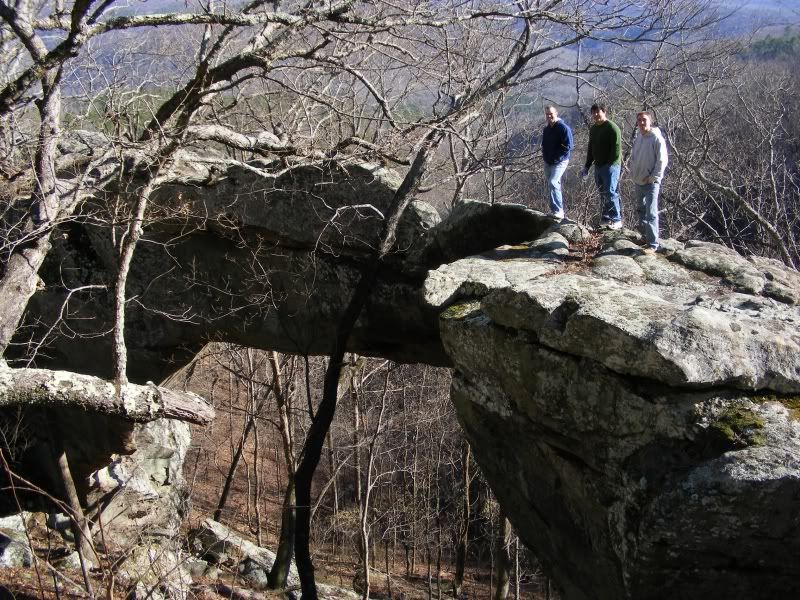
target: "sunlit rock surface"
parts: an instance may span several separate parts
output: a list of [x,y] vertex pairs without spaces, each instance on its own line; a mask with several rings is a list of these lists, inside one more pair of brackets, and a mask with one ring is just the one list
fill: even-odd
[[799,290],[797,274],[772,261],[746,259],[728,249],[708,243],[666,243],[662,253],[648,256],[638,246],[639,234],[624,231],[603,233],[596,259],[583,256],[577,246],[564,258],[540,257],[537,242],[456,261],[430,273],[424,287],[427,301],[442,308],[441,337],[456,369],[451,395],[479,463],[523,540],[548,564],[567,600],[669,598],[800,598],[794,557],[800,556],[800,312],[794,302]]

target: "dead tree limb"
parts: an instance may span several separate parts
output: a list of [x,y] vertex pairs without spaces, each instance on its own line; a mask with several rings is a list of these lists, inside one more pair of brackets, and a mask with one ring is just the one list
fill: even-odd
[[200,396],[191,392],[183,392],[158,387],[153,384],[144,385],[128,384],[123,386],[119,398],[116,397],[114,383],[100,378],[66,371],[57,371],[42,369],[11,369],[4,361],[0,361],[0,407],[18,405],[53,407],[71,407],[104,414],[117,416],[135,422],[148,422],[161,418],[170,418],[202,425],[208,424],[214,417],[214,409]]

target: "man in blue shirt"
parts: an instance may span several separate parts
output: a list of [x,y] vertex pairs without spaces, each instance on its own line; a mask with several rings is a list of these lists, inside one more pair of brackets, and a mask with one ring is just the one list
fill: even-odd
[[544,163],[544,172],[547,185],[551,213],[558,219],[563,219],[565,215],[562,194],[561,179],[567,167],[573,146],[573,135],[570,127],[559,118],[557,109],[549,104],[545,109],[545,116],[547,123],[543,130],[541,146]]

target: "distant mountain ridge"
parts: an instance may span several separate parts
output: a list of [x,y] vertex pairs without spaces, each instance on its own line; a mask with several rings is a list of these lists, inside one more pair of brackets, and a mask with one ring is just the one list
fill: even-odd
[[760,16],[771,19],[777,18],[789,21],[796,22],[800,21],[800,0],[722,0],[719,4],[724,7],[729,9],[734,8],[740,8],[742,12],[746,13],[748,17],[752,16],[756,17]]

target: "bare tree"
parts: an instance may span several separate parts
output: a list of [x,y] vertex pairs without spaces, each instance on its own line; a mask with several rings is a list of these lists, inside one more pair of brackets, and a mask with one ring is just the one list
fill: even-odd
[[461,459],[462,480],[461,484],[462,490],[462,513],[457,536],[456,546],[455,569],[453,585],[453,597],[458,598],[460,594],[464,579],[467,556],[471,508],[470,491],[471,477],[470,473],[471,451],[469,443],[464,440]]
[[[694,65],[684,71],[694,84],[685,88],[683,101],[668,112],[672,128],[674,153],[702,192],[710,212],[702,211],[697,224],[723,243],[764,254],[776,256],[791,267],[798,263],[796,209],[800,187],[795,168],[796,149],[788,132],[791,110],[797,88],[797,77],[779,66],[767,68],[763,65],[741,63],[736,57],[727,56],[703,65]],[[723,115],[736,114],[735,124]]]

